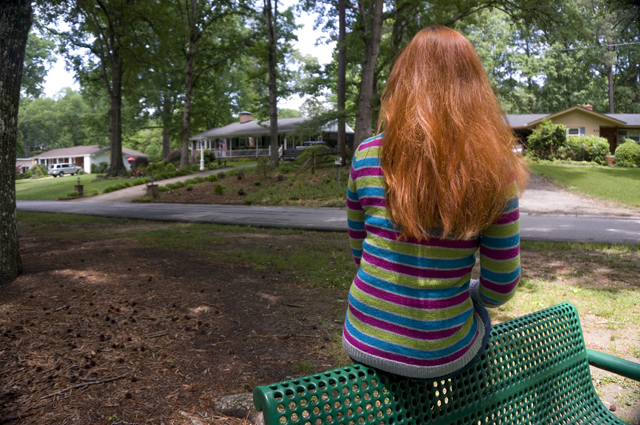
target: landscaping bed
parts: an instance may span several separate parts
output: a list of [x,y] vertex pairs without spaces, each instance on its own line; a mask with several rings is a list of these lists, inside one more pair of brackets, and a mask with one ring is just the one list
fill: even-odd
[[[0,418],[26,417],[8,423],[31,424],[198,424],[229,424],[243,422],[217,414],[212,405],[219,396],[252,391],[252,387],[347,365],[349,361],[341,350],[340,335],[349,285],[356,270],[351,258],[346,233],[324,233],[199,224],[165,223],[19,212],[19,228],[24,274],[0,292]],[[515,297],[506,306],[491,311],[493,322],[506,321],[566,300],[578,306],[587,347],[636,361],[640,358],[640,290],[637,278],[640,267],[639,247],[584,244],[528,242],[522,245],[523,280]],[[615,406],[615,414],[633,424],[640,416],[640,388],[636,382],[598,371],[594,385],[607,406]]]

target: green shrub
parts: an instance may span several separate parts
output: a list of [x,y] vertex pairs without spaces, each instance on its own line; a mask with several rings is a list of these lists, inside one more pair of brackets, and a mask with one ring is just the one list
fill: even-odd
[[223,195],[225,191],[225,187],[223,185],[217,184],[214,189],[214,192],[218,195]]
[[128,181],[122,184],[126,187],[131,187],[131,182]]
[[265,178],[267,178],[268,174],[274,170],[274,166],[270,159],[266,157],[260,157],[257,161],[256,171]]
[[[204,163],[207,164],[214,162],[216,160],[214,152],[207,149],[204,149]],[[200,161],[200,150],[198,150],[196,157],[197,162],[199,163]]]
[[88,193],[88,196],[94,196],[99,194],[99,190],[95,188],[91,189]]
[[103,193],[109,193],[115,191],[119,189],[117,186],[108,186],[103,189]]
[[207,179],[205,177],[199,176],[192,179],[197,183],[201,183],[206,181]]
[[78,195],[80,194],[76,191],[72,191],[74,192],[70,192],[66,194],[66,197],[71,198],[80,196]]
[[167,163],[167,166],[177,162],[178,163],[180,162],[182,153],[180,149],[175,149],[177,150],[172,150],[167,156],[164,161]]
[[554,124],[550,119],[543,119],[540,125],[527,139],[527,144],[528,148],[537,158],[544,159],[551,159],[558,154],[559,149],[566,145],[566,127],[561,124]]
[[159,186],[158,188],[158,192],[165,192],[171,190],[169,187],[165,186]]
[[605,165],[606,163],[606,156],[609,155],[609,144],[607,139],[595,136],[583,136],[579,137],[571,137],[567,138],[566,144],[558,150],[562,158],[568,158],[575,161],[590,161]]
[[186,191],[192,191],[194,189],[194,185],[192,184],[190,184],[186,186]]
[[619,141],[618,146],[625,143],[629,143],[630,142],[634,143],[636,142],[632,139],[624,137],[622,137]]
[[625,143],[618,146],[615,152],[615,165],[625,167],[635,167],[640,166],[640,145],[636,143]]
[[93,167],[94,164],[92,164],[92,173],[98,173],[96,174],[106,173],[108,165],[109,165],[107,162],[103,161],[104,162],[100,162],[97,166]]
[[218,180],[217,176],[214,174],[207,176],[207,180],[210,182],[214,182]]
[[42,175],[47,176],[48,174],[48,169],[46,165],[36,165],[32,166],[29,170],[31,172],[31,176],[35,178],[36,177],[41,177]]
[[226,173],[225,172],[221,172],[217,174],[218,179],[224,179],[226,177]]
[[256,186],[260,186],[261,184],[261,182],[259,181],[255,181],[254,184]]

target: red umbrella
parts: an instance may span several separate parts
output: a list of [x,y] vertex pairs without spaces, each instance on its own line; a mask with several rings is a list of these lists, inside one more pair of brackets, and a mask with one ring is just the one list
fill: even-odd
[[134,161],[135,161],[136,158],[132,157],[129,157],[127,160],[131,162]]

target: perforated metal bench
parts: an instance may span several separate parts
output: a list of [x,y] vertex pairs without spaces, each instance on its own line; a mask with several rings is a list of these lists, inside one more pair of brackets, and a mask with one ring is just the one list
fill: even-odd
[[264,412],[265,425],[337,425],[502,424],[624,424],[602,404],[592,385],[589,364],[640,381],[640,365],[602,353],[586,349],[576,308],[568,302],[494,326],[488,348],[477,365],[450,380],[423,382],[405,379],[359,364],[277,384],[256,387],[253,396],[256,409]]

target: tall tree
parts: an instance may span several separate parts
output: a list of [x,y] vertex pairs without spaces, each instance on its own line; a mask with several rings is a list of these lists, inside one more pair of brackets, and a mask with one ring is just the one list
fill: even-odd
[[346,134],[345,110],[346,106],[346,67],[347,63],[346,46],[346,7],[345,0],[338,0],[339,27],[338,44],[338,70],[337,93],[338,124],[337,145],[337,150],[338,154],[342,159],[344,164],[346,163],[345,158]]
[[22,262],[19,249],[15,195],[15,169],[17,126],[21,82],[26,45],[29,32],[32,22],[32,9],[30,0],[4,0],[0,6],[0,65],[0,249],[0,286],[13,282],[22,271]]
[[45,36],[40,37],[32,31],[29,35],[26,47],[23,72],[22,81],[22,91],[24,95],[34,98],[41,96],[43,92],[43,85],[48,70],[47,67],[50,63],[55,61],[54,59],[53,50],[55,46],[54,42]]
[[[58,0],[58,4],[52,9],[54,13],[48,17],[52,23],[61,16],[71,29],[57,33],[65,43],[63,51],[73,66],[82,83],[89,84],[101,81],[108,95],[109,100],[110,174],[115,175],[124,173],[122,150],[122,117],[124,80],[126,71],[134,62],[137,26],[141,17],[136,11],[134,2],[127,0]],[[88,59],[83,53],[76,53],[78,48],[87,50],[91,55]]]
[[264,0],[264,5],[263,10],[268,38],[268,55],[269,101],[270,119],[269,123],[270,131],[270,145],[271,149],[270,158],[276,168],[279,162],[278,145],[278,120],[277,99],[278,95],[277,88],[277,65],[276,61],[277,23],[277,0],[274,0],[274,7],[272,8],[272,0]]
[[222,47],[213,41],[217,25],[222,25],[229,17],[243,13],[248,10],[244,0],[175,0],[178,7],[182,25],[181,33],[183,38],[183,53],[186,61],[185,74],[185,83],[182,125],[182,152],[180,166],[185,167],[189,162],[189,140],[191,129],[191,112],[192,94],[194,86],[197,82],[198,75],[201,75],[203,69],[212,68],[238,54],[237,45],[233,45],[233,36],[224,42],[226,48],[222,57],[217,57],[213,62],[205,63],[203,59],[200,64],[201,69],[200,74],[193,75],[196,64],[196,58],[201,58],[207,50],[214,51]]

